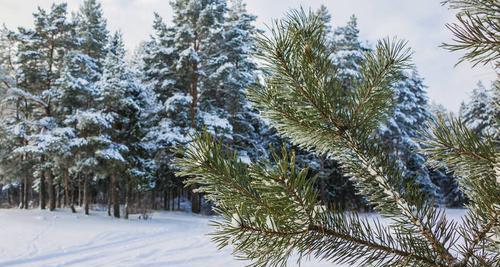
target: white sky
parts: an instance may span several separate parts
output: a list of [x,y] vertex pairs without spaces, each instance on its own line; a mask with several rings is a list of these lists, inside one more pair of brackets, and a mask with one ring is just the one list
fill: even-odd
[[[430,99],[442,104],[453,111],[457,111],[461,101],[466,100],[477,81],[482,80],[488,85],[496,76],[493,66],[479,67],[472,69],[470,65],[463,63],[455,67],[460,54],[448,52],[438,47],[441,43],[450,41],[452,37],[444,25],[455,20],[453,13],[440,5],[440,0],[421,0],[417,1],[401,0],[246,0],[249,11],[258,16],[258,27],[262,28],[274,18],[279,18],[289,9],[302,6],[306,8],[317,8],[322,4],[326,5],[332,14],[334,26],[344,25],[352,13],[358,17],[361,38],[373,45],[379,38],[396,36],[408,40],[415,53],[414,60],[427,86]],[[169,23],[172,13],[168,0],[101,0],[110,30],[122,30],[128,48],[133,49],[143,40],[147,39],[151,31],[153,12],[159,12]],[[58,0],[0,0],[0,23],[5,23],[9,28],[13,29],[18,26],[30,26],[32,22],[32,14],[38,6],[49,7],[52,2],[62,2]],[[70,10],[76,10],[83,0],[67,0]]]

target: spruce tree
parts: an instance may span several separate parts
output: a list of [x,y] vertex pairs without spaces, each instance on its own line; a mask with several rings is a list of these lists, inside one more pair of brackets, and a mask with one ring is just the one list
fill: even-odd
[[[353,265],[404,266],[498,266],[498,229],[500,194],[495,175],[498,152],[491,138],[480,139],[456,120],[448,128],[439,121],[427,131],[426,154],[434,162],[443,162],[461,177],[460,184],[472,200],[462,225],[448,221],[443,210],[439,209],[409,182],[401,189],[401,181],[406,178],[396,159],[386,154],[373,138],[374,133],[390,114],[393,95],[392,85],[399,80],[401,71],[410,66],[410,52],[405,42],[385,40],[379,41],[373,52],[365,54],[360,70],[359,78],[352,90],[346,92],[338,78],[335,65],[331,62],[331,52],[324,37],[324,26],[319,17],[304,11],[292,11],[286,19],[274,22],[270,36],[261,38],[259,58],[265,63],[265,85],[251,91],[251,98],[281,134],[291,139],[294,144],[334,158],[378,213],[392,221],[383,227],[378,220],[368,221],[354,212],[347,213],[322,206],[308,176],[308,169],[297,168],[295,154],[284,150],[274,153],[274,164],[264,161],[247,165],[239,160],[237,154],[206,133],[201,135],[187,148],[183,157],[178,159],[178,164],[183,170],[178,174],[190,176],[188,184],[198,184],[216,204],[223,219],[216,223],[218,227],[214,239],[220,247],[231,246],[236,257],[252,260],[255,266],[284,266],[294,251],[301,257],[311,256],[333,262]],[[456,238],[461,238],[464,245],[457,245]]]

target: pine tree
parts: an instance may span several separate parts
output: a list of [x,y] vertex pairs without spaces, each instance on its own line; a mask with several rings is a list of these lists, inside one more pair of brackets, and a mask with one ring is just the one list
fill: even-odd
[[[443,201],[446,206],[451,207],[463,207],[467,201],[465,196],[457,182],[458,178],[448,169],[444,167],[439,168],[429,168],[429,174],[432,180],[435,185],[439,186]],[[443,106],[434,102],[430,104],[429,108],[432,114],[432,120],[436,120],[438,118],[445,118],[447,127],[451,127],[451,122],[447,118],[451,117],[452,113]]]
[[77,32],[80,41],[79,48],[84,54],[96,60],[96,65],[102,74],[102,65],[107,52],[106,47],[109,33],[107,29],[107,23],[104,17],[101,5],[97,0],[85,0],[80,8],[76,18]]
[[[231,140],[232,126],[229,121],[229,113],[223,108],[224,83],[226,76],[227,59],[224,49],[220,49],[224,43],[224,33],[225,15],[227,11],[226,1],[222,0],[199,1],[195,0],[178,0],[171,3],[174,11],[173,27],[169,28],[161,20],[159,16],[155,14],[154,28],[155,34],[150,42],[146,45],[145,70],[148,85],[153,87],[157,98],[161,103],[160,111],[167,114],[158,114],[159,121],[157,128],[158,135],[156,143],[171,146],[179,144],[187,144],[190,140],[189,135],[196,129],[206,128],[211,131]],[[197,212],[201,210],[201,200],[197,193],[193,193],[193,211]],[[173,155],[170,151],[165,154]]]
[[123,185],[127,196],[126,203],[125,217],[128,217],[129,198],[130,192],[137,181],[147,175],[146,165],[148,164],[143,144],[143,140],[146,134],[142,121],[142,113],[148,103],[139,79],[125,61],[125,50],[121,34],[115,33],[111,39],[108,49],[108,54],[105,60],[103,77],[100,82],[100,101],[101,111],[111,118],[111,127],[105,131],[104,135],[108,137],[107,147],[96,152],[100,163],[101,173],[110,178],[110,197],[113,209],[113,216],[120,217],[119,200],[119,184]]
[[355,82],[359,78],[361,64],[363,60],[363,53],[370,50],[364,46],[359,39],[359,30],[357,24],[357,18],[353,15],[352,15],[346,25],[338,28],[334,31],[333,42],[333,56],[334,62],[341,70],[339,71],[340,79],[344,84],[343,85],[347,90],[351,89]]
[[476,89],[473,90],[470,101],[464,105],[461,111],[461,116],[465,124],[475,132],[480,135],[491,135],[495,134],[498,130],[496,123],[496,119],[498,114],[498,110],[499,109],[495,108],[494,101],[491,91],[486,89],[480,81],[477,85]]
[[251,105],[246,97],[246,89],[252,86],[257,86],[257,65],[253,57],[256,51],[255,37],[258,32],[254,25],[256,17],[248,13],[246,6],[242,1],[233,1],[229,9],[225,25],[224,41],[221,46],[221,50],[225,55],[225,75],[223,83],[224,92],[222,96],[224,103],[223,107],[230,115],[229,120],[233,129],[233,133],[231,143],[239,152],[242,160],[248,162],[264,155],[268,147],[263,146],[264,141],[261,135],[261,131],[265,126],[258,113]]
[[[394,156],[405,170],[405,177],[410,177],[410,181],[414,181],[428,196],[438,200],[440,196],[437,188],[431,180],[428,169],[425,167],[426,158],[419,152],[421,145],[417,140],[422,139],[421,133],[424,129],[425,125],[429,122],[432,116],[429,111],[428,101],[424,84],[415,69],[410,73],[402,73],[401,81],[394,85],[394,101],[395,105],[393,114],[386,123],[382,124],[378,134],[384,147],[389,155]],[[402,181],[405,183],[409,181]]]
[[[401,181],[406,178],[396,159],[385,154],[373,139],[373,134],[390,113],[393,94],[392,85],[399,80],[402,69],[410,67],[410,52],[404,42],[384,40],[379,42],[373,52],[366,55],[360,67],[359,83],[347,93],[338,78],[335,66],[331,61],[331,52],[324,37],[323,24],[316,15],[302,11],[292,11],[285,19],[275,23],[270,37],[263,37],[259,42],[262,51],[259,57],[265,64],[265,85],[252,91],[251,98],[282,135],[291,139],[294,144],[334,158],[355,183],[357,189],[374,206],[376,211],[392,221],[383,227],[377,220],[370,222],[361,218],[354,212],[347,213],[322,206],[308,178],[308,170],[297,168],[295,155],[284,150],[274,153],[274,164],[265,161],[249,164],[242,163],[236,154],[208,134],[202,134],[186,150],[184,156],[176,161],[183,170],[178,174],[190,176],[188,184],[198,184],[216,204],[223,220],[218,222],[214,240],[222,247],[231,245],[237,257],[252,260],[255,266],[284,266],[294,251],[301,257],[312,256],[338,263],[386,266],[498,266],[498,229],[500,194],[496,181],[497,151],[491,139],[480,140],[459,122],[454,121],[450,129],[439,122],[431,127],[427,133],[426,154],[434,162],[444,162],[461,177],[461,185],[473,200],[462,225],[448,221],[444,212],[438,208],[410,183],[401,188]],[[465,246],[457,245],[456,238],[462,238]]]
[[69,142],[70,149],[65,152],[62,157],[58,157],[59,170],[65,189],[64,202],[70,206],[74,212],[75,210],[70,199],[74,199],[71,194],[73,185],[77,183],[79,178],[83,179],[84,211],[89,215],[89,187],[90,179],[94,178],[97,167],[96,151],[106,145],[106,139],[99,135],[109,127],[110,119],[99,111],[98,101],[100,93],[97,83],[101,78],[102,72],[102,64],[105,55],[108,33],[100,4],[93,0],[86,0],[75,17],[76,36],[74,46],[67,54],[64,60],[61,77],[57,82],[57,90],[55,102],[58,124],[73,132],[73,138]]
[[17,36],[19,44],[17,57],[19,68],[18,88],[12,91],[12,95],[18,95],[30,103],[25,106],[25,112],[30,115],[26,119],[30,128],[27,133],[27,142],[14,151],[40,160],[35,169],[39,180],[40,207],[45,209],[45,187],[46,185],[49,201],[49,209],[54,210],[56,205],[53,163],[50,159],[54,152],[52,138],[56,138],[59,133],[58,125],[53,113],[54,109],[53,101],[56,96],[55,84],[61,73],[63,62],[66,52],[74,46],[74,25],[67,17],[66,4],[53,5],[48,12],[40,8],[34,15],[34,29],[21,29]]

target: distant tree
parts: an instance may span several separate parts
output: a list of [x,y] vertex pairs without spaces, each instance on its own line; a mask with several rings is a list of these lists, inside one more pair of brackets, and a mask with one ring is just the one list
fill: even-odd
[[479,135],[494,135],[498,130],[496,122],[499,114],[498,111],[498,107],[495,107],[494,98],[492,92],[496,89],[490,90],[486,89],[480,81],[473,91],[469,102],[465,103],[462,107],[460,111],[463,122],[471,129]]

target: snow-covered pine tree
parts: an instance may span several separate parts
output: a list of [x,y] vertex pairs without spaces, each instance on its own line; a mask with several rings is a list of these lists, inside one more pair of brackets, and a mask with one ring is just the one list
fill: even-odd
[[[434,184],[438,186],[440,190],[440,194],[442,195],[442,202],[448,207],[463,207],[466,202],[465,196],[457,182],[458,177],[454,176],[453,173],[444,167],[440,168],[429,168],[429,174]],[[451,112],[442,105],[434,102],[430,102],[429,109],[432,115],[432,120],[436,120],[438,118],[448,118],[451,116]],[[452,122],[446,119],[445,124],[450,127]]]
[[18,44],[17,59],[19,67],[18,80],[18,87],[10,90],[12,95],[17,95],[28,103],[25,108],[29,117],[25,118],[28,122],[29,128],[27,132],[27,143],[17,148],[14,152],[29,157],[35,158],[39,161],[34,168],[39,179],[40,208],[45,208],[45,187],[46,185],[49,201],[49,209],[54,210],[56,204],[54,182],[53,163],[50,156],[52,152],[51,139],[58,131],[58,126],[53,114],[54,110],[53,100],[56,96],[55,83],[60,76],[65,55],[74,45],[74,25],[67,17],[67,4],[53,4],[49,10],[39,9],[34,14],[34,29],[20,28],[17,36]]
[[[303,257],[311,256],[337,263],[364,266],[495,266],[499,264],[498,243],[498,230],[500,194],[495,169],[498,164],[498,152],[491,138],[481,140],[459,122],[453,121],[451,128],[436,122],[427,133],[426,154],[434,161],[444,161],[455,172],[461,175],[461,185],[473,200],[462,225],[448,221],[444,212],[438,208],[410,183],[401,188],[404,172],[394,158],[386,155],[372,136],[389,114],[393,95],[391,86],[400,79],[402,70],[411,66],[410,53],[405,42],[385,40],[379,42],[373,52],[366,54],[361,65],[358,86],[348,91],[344,90],[331,58],[331,51],[324,37],[324,25],[315,14],[296,10],[290,12],[286,19],[276,22],[270,36],[262,38],[260,59],[265,62],[265,85],[252,91],[251,96],[257,106],[281,133],[300,146],[334,158],[355,183],[356,187],[378,211],[392,222],[383,226],[377,220],[370,222],[353,212],[347,213],[322,206],[308,176],[308,170],[296,168],[295,155],[283,149],[281,153],[275,153],[275,164],[263,161],[247,165],[238,160],[238,155],[208,134],[201,134],[186,150],[184,156],[176,161],[183,170],[178,174],[192,177],[187,184],[197,184],[217,205],[223,220],[218,222],[214,240],[222,247],[231,245],[237,258],[252,260],[255,266],[284,266],[294,252]],[[465,245],[455,241],[461,237]]]
[[96,0],[85,0],[80,8],[76,18],[76,24],[79,41],[79,50],[84,54],[95,60],[99,73],[102,73],[102,65],[107,52],[106,48],[109,32],[107,28],[107,21],[105,20],[100,2]]
[[[438,188],[433,183],[429,175],[429,172],[425,165],[426,160],[424,156],[418,152],[421,145],[417,141],[423,137],[420,134],[432,117],[429,111],[428,99],[425,85],[416,70],[412,70],[414,71],[401,73],[402,76],[400,81],[393,85],[395,106],[393,114],[386,123],[383,123],[378,131],[378,137],[387,154],[393,156],[400,162],[401,166],[405,171],[404,176],[409,178],[416,185],[431,198],[438,200],[440,199]],[[402,183],[408,183],[404,179]]]
[[64,181],[68,197],[74,198],[69,193],[74,184],[82,184],[82,188],[77,189],[83,193],[82,203],[85,213],[89,215],[90,203],[90,190],[91,182],[95,176],[98,163],[95,153],[106,145],[106,139],[100,134],[110,127],[110,117],[102,113],[99,109],[99,104],[97,100],[100,96],[100,89],[97,83],[101,78],[103,70],[103,65],[108,37],[107,23],[103,16],[102,8],[96,0],[85,0],[75,18],[76,30],[76,47],[66,56],[64,72],[59,82],[59,109],[63,124],[67,127],[72,128],[75,133],[75,138],[72,145],[73,161],[70,168],[63,173]]
[[[169,29],[156,15],[154,25],[155,35],[151,42],[146,46],[146,53],[145,64],[147,81],[154,89],[162,105],[162,111],[167,113],[159,123],[158,129],[163,143],[178,144],[185,144],[189,141],[188,134],[195,130],[204,127],[213,132],[231,139],[232,127],[228,119],[230,114],[221,107],[222,87],[226,57],[220,48],[224,40],[224,19],[227,9],[225,0],[211,0],[207,1],[189,0],[177,0],[171,2],[174,13],[173,26]],[[199,212],[201,201],[197,193],[193,193],[193,211]]]
[[33,172],[31,159],[24,155],[11,153],[16,148],[26,143],[26,131],[27,127],[25,103],[20,96],[10,95],[10,90],[17,87],[17,71],[18,65],[16,64],[17,44],[14,33],[4,26],[0,30],[0,94],[1,98],[0,103],[0,140],[0,169],[2,174],[0,179],[4,185],[8,185],[10,191],[19,190],[20,194],[19,207],[28,209],[31,195],[31,190],[32,176]]
[[363,61],[363,54],[369,50],[368,48],[364,46],[359,37],[359,30],[357,24],[357,20],[356,16],[352,15],[346,25],[335,29],[333,36],[333,61],[340,69],[339,74],[344,87],[348,90],[352,87],[359,76],[361,64]]
[[498,134],[498,126],[496,121],[498,118],[498,105],[496,108],[493,97],[494,83],[491,90],[487,89],[480,81],[477,85],[473,90],[469,101],[463,105],[460,114],[463,121],[467,126],[480,135],[491,135]]
[[257,65],[253,56],[256,51],[256,47],[255,38],[258,31],[254,25],[257,17],[247,12],[246,5],[240,0],[236,0],[231,2],[225,23],[224,30],[224,41],[221,45],[221,52],[225,54],[224,69],[224,80],[222,81],[224,106],[223,107],[230,115],[229,120],[233,128],[233,133],[231,143],[239,152],[242,160],[246,162],[253,160],[266,155],[268,147],[264,146],[265,142],[261,133],[265,126],[258,113],[251,105],[246,96],[246,90],[252,86],[257,86]]
[[[156,199],[157,190],[163,190],[164,208],[174,208],[174,204],[170,205],[170,200],[177,194],[179,202],[182,185],[179,178],[175,177],[172,167],[171,160],[175,152],[174,146],[184,144],[190,140],[188,136],[191,130],[189,120],[189,98],[182,88],[182,82],[178,77],[176,67],[178,56],[174,41],[175,33],[173,28],[167,26],[159,14],[155,13],[153,24],[153,33],[150,38],[144,45],[142,56],[142,73],[145,89],[151,91],[150,105],[148,123],[150,129],[146,137],[148,144],[149,155],[154,155],[154,177],[144,186],[151,190],[152,199]],[[156,207],[155,200],[152,207]]]
[[[126,208],[128,208],[130,192],[139,179],[144,178],[147,174],[147,167],[148,161],[143,145],[143,141],[147,132],[143,127],[143,111],[149,102],[138,77],[125,60],[125,50],[121,34],[116,32],[110,41],[104,65],[104,70],[100,85],[100,97],[99,101],[102,112],[111,118],[111,127],[102,133],[109,139],[105,148],[97,151],[97,155],[102,175],[109,177],[110,181],[110,198],[113,209],[113,216],[120,217],[119,198],[120,190],[125,192],[126,198]],[[128,217],[128,209],[125,209],[125,217]]]

